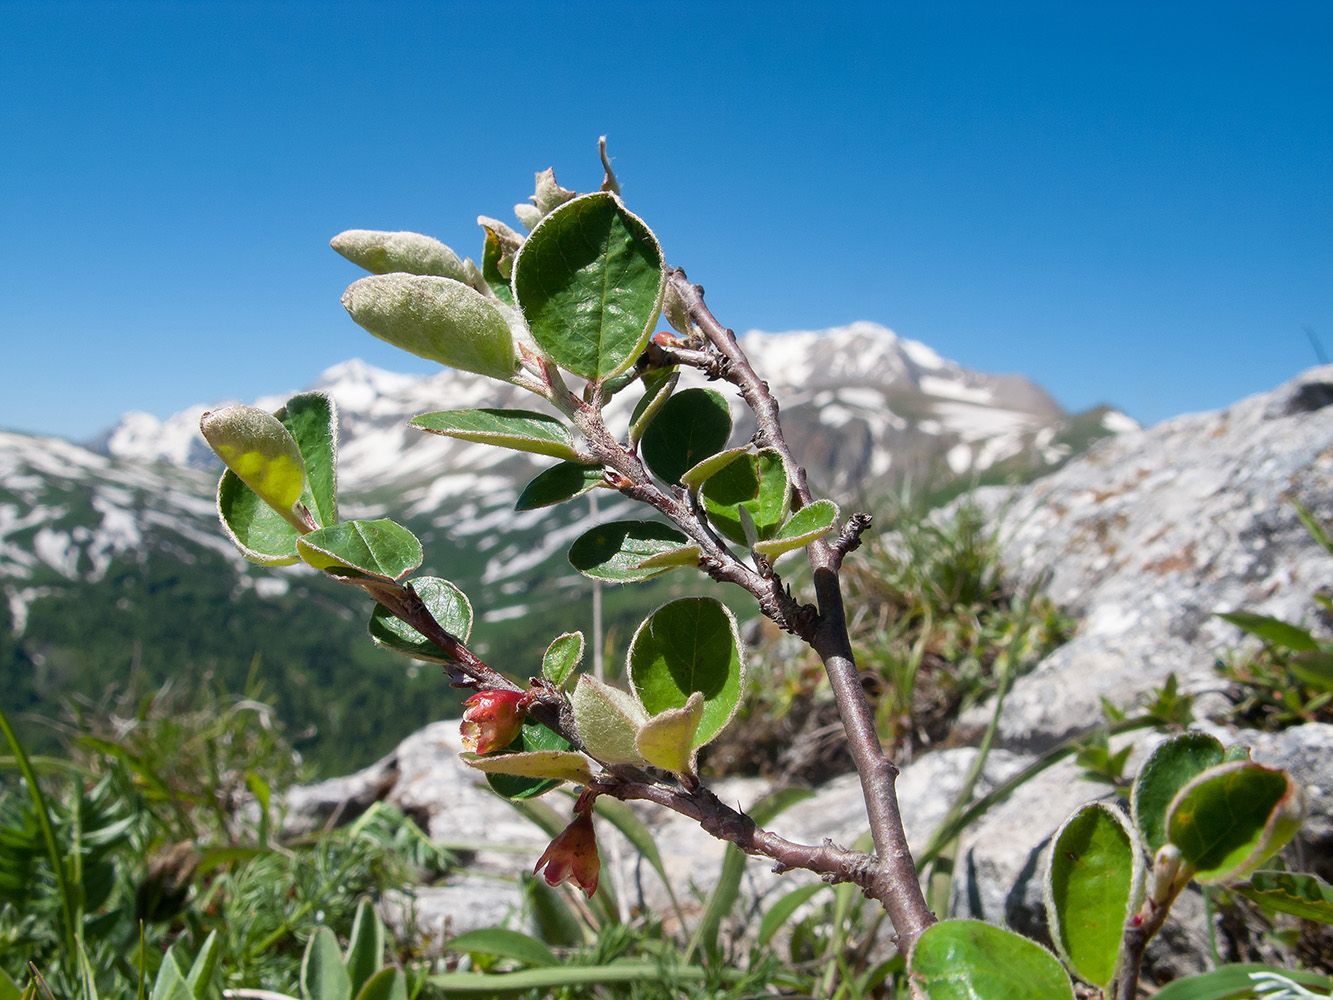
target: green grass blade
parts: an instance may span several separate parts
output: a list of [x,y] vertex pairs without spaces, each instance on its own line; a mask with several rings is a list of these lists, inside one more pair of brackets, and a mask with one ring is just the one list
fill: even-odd
[[30,762],[4,711],[0,708],[0,728],[14,755],[15,762],[27,785],[56,881],[61,904],[62,925],[65,941],[65,953],[72,960],[81,950],[79,927],[73,890],[68,881],[62,854],[57,843],[49,809]]

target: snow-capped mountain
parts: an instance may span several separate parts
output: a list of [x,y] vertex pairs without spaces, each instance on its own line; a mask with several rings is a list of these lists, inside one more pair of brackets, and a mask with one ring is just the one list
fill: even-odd
[[[749,332],[739,339],[758,372],[768,380],[782,405],[784,425],[816,488],[841,496],[873,496],[911,473],[916,479],[1018,472],[1028,476],[1058,465],[1093,438],[1137,426],[1130,418],[1114,411],[1098,411],[1091,417],[1068,417],[1043,389],[1020,375],[987,375],[944,359],[920,342],[902,338],[877,323],[859,322],[823,331]],[[426,495],[408,495],[409,502],[427,504],[469,491],[477,484],[500,489],[499,480],[485,477],[513,456],[487,447],[440,440],[404,426],[411,416],[434,409],[491,406],[541,407],[540,402],[521,390],[469,374],[445,370],[433,376],[408,376],[381,371],[355,359],[326,370],[309,388],[324,390],[338,401],[343,420],[339,478],[366,490],[428,478],[435,484]],[[164,420],[142,413],[130,413],[95,446],[116,457],[200,468],[217,467],[196,429],[206,406],[194,406]],[[635,393],[628,401],[609,414],[626,421]],[[277,409],[283,398],[275,395],[254,404]],[[742,441],[753,431],[741,420],[735,436]],[[738,398],[733,405],[734,416],[744,417]],[[535,471],[543,463],[522,458]]]
[[[10,645],[0,644],[0,668],[9,671],[9,689],[41,709],[76,691],[92,697],[136,666],[156,683],[178,671],[212,670],[237,691],[260,650],[281,712],[295,723],[316,725],[326,740],[365,744],[378,730],[346,707],[353,688],[408,697],[401,660],[364,642],[365,601],[359,592],[300,569],[254,567],[241,561],[219,529],[213,503],[218,465],[198,434],[198,418],[208,407],[196,404],[164,420],[133,412],[89,448],[61,441],[0,432],[0,584],[8,611]],[[439,408],[539,407],[539,400],[513,387],[449,369],[428,377],[393,374],[353,360],[328,369],[309,387],[326,391],[340,404],[339,502],[345,517],[394,517],[420,536],[427,554],[422,571],[451,579],[469,594],[478,613],[472,644],[504,660],[535,655],[558,632],[583,627],[589,585],[568,567],[568,544],[593,522],[588,500],[517,514],[513,509],[517,493],[552,460],[425,434],[406,425],[411,416]],[[1133,425],[1112,410],[1068,418],[1040,388],[1020,376],[991,376],[964,368],[876,324],[858,323],[827,331],[743,335],[743,346],[782,404],[784,428],[815,489],[860,505],[910,475],[917,483],[940,484],[950,477],[1030,477],[1055,466],[1095,438]],[[606,594],[608,623],[628,629],[666,593],[701,584],[693,574],[675,573],[644,587],[615,588]],[[602,493],[600,518],[644,516],[628,501]],[[638,393],[630,389],[608,409],[609,420],[625,423]],[[419,698],[394,709],[428,718],[433,700]],[[737,443],[751,435],[736,399]],[[282,405],[285,394],[251,402],[272,410]]]

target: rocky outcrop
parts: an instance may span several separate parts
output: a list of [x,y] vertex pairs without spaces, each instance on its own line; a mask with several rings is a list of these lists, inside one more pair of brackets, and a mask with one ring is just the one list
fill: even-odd
[[[1122,705],[1161,685],[1172,672],[1191,693],[1220,697],[1216,658],[1242,642],[1241,632],[1215,615],[1242,608],[1297,622],[1313,617],[1313,593],[1333,579],[1333,559],[1310,535],[1297,516],[1298,502],[1325,524],[1333,519],[1333,366],[1312,369],[1291,382],[1220,411],[1185,416],[1105,440],[1061,470],[1015,493],[998,489],[980,491],[976,500],[993,510],[1004,545],[1003,560],[1012,577],[1024,585],[1037,585],[1079,619],[1077,635],[1013,687],[1000,719],[1001,745],[1040,751],[1099,717],[1101,696]],[[964,722],[982,725],[989,709],[981,705]]]

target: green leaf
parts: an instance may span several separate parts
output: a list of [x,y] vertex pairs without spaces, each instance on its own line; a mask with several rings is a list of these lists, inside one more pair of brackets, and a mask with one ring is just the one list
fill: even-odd
[[369,978],[356,996],[356,1000],[408,1000],[406,979],[402,969],[396,967],[382,968]]
[[640,729],[636,737],[636,747],[644,760],[656,767],[678,774],[694,775],[697,752],[694,740],[703,716],[704,702],[702,693],[695,691],[689,697],[684,707],[677,709],[668,709],[652,716]]
[[345,959],[345,968],[348,974],[352,993],[357,994],[368,980],[382,968],[385,943],[385,933],[383,924],[376,913],[370,900],[363,897],[358,903]]
[[343,963],[337,940],[332,930],[322,925],[313,934],[304,953],[300,971],[300,989],[305,1000],[352,1000],[351,982]]
[[336,403],[323,392],[308,392],[293,396],[275,415],[287,429],[296,443],[305,467],[306,487],[299,499],[319,526],[330,526],[338,521],[337,504],[336,461],[338,438],[338,417]]
[[192,1000],[192,994],[185,978],[178,949],[172,944],[164,954],[155,979],[151,995],[154,1000]]
[[[327,395],[311,392],[292,397],[284,408],[271,417],[253,408],[230,408],[207,415],[201,422],[228,447],[242,449],[235,453],[244,456],[244,434],[233,433],[248,423],[275,437],[281,450],[294,444],[305,472],[297,500],[285,509],[276,509],[270,501],[286,499],[286,495],[264,499],[230,468],[224,472],[218,484],[217,505],[223,528],[247,560],[263,565],[285,565],[299,561],[296,540],[309,526],[327,526],[337,521],[336,476],[337,415],[334,403]],[[292,458],[288,452],[284,463],[291,464]],[[262,464],[262,458],[247,461]],[[229,417],[225,410],[236,410]],[[279,432],[285,427],[286,438]]]
[[1271,912],[1287,913],[1304,919],[1333,925],[1333,887],[1316,875],[1281,871],[1255,871],[1250,877],[1247,884],[1235,888],[1237,892]]
[[1288,666],[1294,676],[1300,681],[1316,691],[1325,692],[1333,691],[1333,650],[1321,650],[1298,652],[1289,658]]
[[558,687],[563,685],[581,661],[584,653],[585,640],[581,631],[563,634],[551,642],[543,656],[542,674]]
[[580,785],[591,784],[592,776],[587,759],[581,754],[571,751],[545,750],[483,755],[465,753],[459,756],[470,766],[487,773],[561,782],[567,781]]
[[363,278],[350,285],[341,300],[354,321],[376,337],[415,355],[450,367],[508,381],[517,369],[513,335],[505,316],[493,302],[465,283],[450,278],[393,273]]
[[235,475],[262,500],[294,524],[301,523],[292,510],[305,488],[305,466],[297,443],[288,429],[278,417],[258,408],[242,405],[234,405],[205,413],[200,421],[201,432],[212,449]]
[[575,198],[551,212],[532,231],[514,258],[512,286],[533,337],[561,368],[591,381],[603,381],[629,368],[641,354],[656,321],[666,280],[662,251],[652,231],[611,193],[599,192]]
[[1167,808],[1176,795],[1188,782],[1208,768],[1222,763],[1225,751],[1220,741],[1205,733],[1190,731],[1168,739],[1157,746],[1139,771],[1131,789],[1131,814],[1150,855],[1154,855],[1167,842],[1166,829]]
[[1203,884],[1216,884],[1243,879],[1289,841],[1298,829],[1303,815],[1303,797],[1299,786],[1283,771],[1271,769],[1249,761],[1236,761],[1209,768],[1180,790],[1167,808],[1167,836],[1195,870],[1194,877]]
[[660,522],[644,521],[614,521],[594,527],[575,540],[569,551],[569,561],[576,570],[588,577],[611,582],[629,582],[647,579],[667,571],[668,567],[643,567],[644,560],[661,553],[677,551],[690,542],[684,534]]
[[670,397],[679,379],[679,372],[675,367],[650,371],[643,375],[641,380],[644,387],[643,395],[636,404],[632,412],[628,434],[628,441],[632,449],[637,447],[648,425]]
[[333,238],[330,245],[338,253],[356,265],[373,274],[385,274],[393,272],[444,277],[466,283],[467,275],[463,262],[451,248],[433,238],[410,232],[393,232],[362,230],[348,230]]
[[1227,613],[1220,613],[1219,617],[1258,637],[1265,642],[1278,647],[1299,651],[1311,651],[1318,648],[1318,644],[1307,630],[1270,617],[1242,611]]
[[445,950],[457,953],[477,953],[514,960],[528,966],[539,967],[557,967],[562,963],[545,943],[524,933],[499,927],[477,929],[459,934],[444,945]]
[[730,436],[732,425],[731,413],[725,397],[714,389],[690,388],[671,395],[647,424],[641,443],[641,454],[650,471],[669,484],[677,484],[687,470],[722,450]]
[[649,715],[634,697],[589,675],[580,675],[572,699],[572,706],[579,737],[588,753],[597,760],[610,764],[644,764],[636,746],[637,734]]
[[410,531],[387,518],[371,521],[347,521],[310,532],[298,539],[298,551],[305,562],[315,568],[335,575],[364,574],[388,580],[398,580],[419,566],[423,556],[420,544]]
[[703,500],[710,521],[721,534],[738,544],[749,547],[752,540],[747,537],[741,508],[748,512],[759,540],[771,538],[776,533],[789,512],[790,498],[789,476],[784,462],[775,450],[767,449],[756,454],[742,454],[710,476],[702,489]]
[[412,426],[443,436],[573,461],[579,456],[572,444],[572,434],[558,418],[532,411],[483,408],[439,411],[416,416],[409,422]]
[[909,959],[909,976],[929,1000],[1071,1000],[1074,995],[1071,982],[1056,956],[1034,942],[1002,928],[974,920],[946,920],[930,926],[918,940]]
[[189,969],[185,982],[194,1000],[202,1000],[209,995],[220,956],[220,948],[217,929],[209,933]]
[[693,692],[701,692],[704,702],[703,715],[693,741],[694,748],[706,744],[722,730],[735,714],[744,685],[744,666],[737,624],[733,615],[724,605],[712,598],[684,598],[665,605],[653,613],[635,632],[628,654],[630,682],[639,700],[650,715],[686,707]]
[[541,472],[528,483],[516,501],[514,511],[524,511],[558,504],[584,495],[604,481],[602,465],[598,464],[587,465],[571,462],[563,462]]
[[1239,1000],[1258,996],[1255,990],[1256,982],[1250,976],[1264,973],[1277,974],[1310,987],[1328,990],[1333,987],[1333,978],[1325,975],[1259,964],[1243,963],[1222,966],[1212,971],[1175,980],[1153,994],[1153,1000]]
[[[467,597],[454,584],[442,579],[431,577],[420,577],[412,581],[412,587],[440,626],[465,644],[468,640],[473,619],[473,609]],[[441,663],[452,662],[440,648],[382,606],[377,604],[372,612],[369,624],[369,633],[376,644],[419,660]]]
[[820,498],[794,513],[771,538],[755,543],[754,551],[772,561],[785,554],[805,547],[831,530],[839,516],[839,509],[833,501]]
[[754,453],[749,445],[724,450],[709,456],[688,469],[680,475],[680,485],[688,489],[697,489],[712,476],[742,456]]
[[1125,924],[1138,905],[1143,886],[1144,862],[1127,820],[1119,810],[1094,801],[1079,808],[1056,833],[1048,853],[1048,869],[1044,887],[1048,923],[1057,951],[1080,978],[1104,989],[1116,978],[1119,969]]
[[511,284],[513,255],[524,240],[513,230],[499,221],[480,216],[477,221],[485,230],[485,235],[482,259],[482,274],[493,294],[502,302],[511,307],[515,305]]
[[[550,768],[561,770],[558,777],[551,775],[514,774],[483,767],[488,784],[498,794],[513,801],[536,797],[556,787],[564,780],[572,780],[586,785],[586,778],[566,776],[581,773],[572,762],[560,757],[558,763],[552,763]],[[526,720],[522,726],[518,736],[506,749],[508,754],[533,754],[543,755],[562,754],[572,749],[571,744],[557,733],[533,720]],[[583,771],[588,767],[584,761]],[[581,760],[581,756],[573,754]]]
[[286,518],[276,511],[228,469],[224,471],[219,481],[217,493],[217,506],[221,522],[227,534],[246,560],[261,565],[287,565],[298,562],[297,542],[302,533]]

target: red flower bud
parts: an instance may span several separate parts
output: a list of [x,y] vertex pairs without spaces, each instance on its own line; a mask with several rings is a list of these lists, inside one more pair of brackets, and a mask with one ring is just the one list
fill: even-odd
[[535,866],[534,873],[542,873],[547,884],[553,887],[570,880],[590,898],[595,894],[599,881],[600,862],[590,810],[576,813],[570,825],[552,841]]
[[467,749],[478,754],[487,754],[507,747],[519,734],[532,693],[493,689],[475,694],[464,702],[466,709],[461,727],[462,741]]

